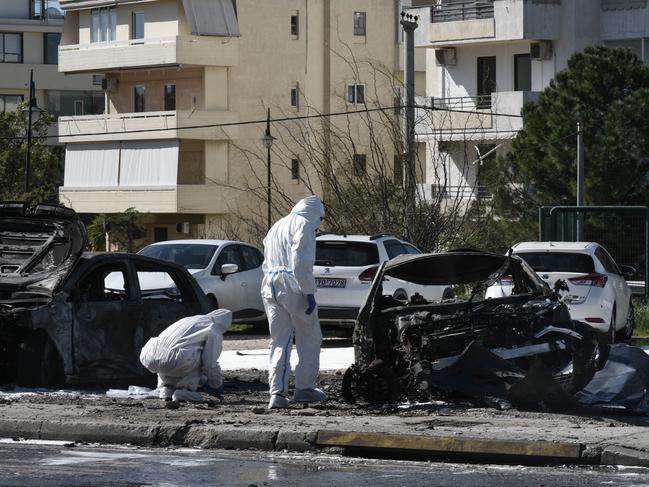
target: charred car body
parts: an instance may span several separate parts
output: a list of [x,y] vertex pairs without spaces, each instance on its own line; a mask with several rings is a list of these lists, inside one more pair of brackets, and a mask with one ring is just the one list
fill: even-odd
[[[436,254],[404,255],[387,262],[379,269],[358,317],[354,333],[355,363],[344,375],[342,396],[349,402],[386,403],[405,399],[426,400],[439,394],[458,394],[489,403],[507,401],[518,406],[563,400],[586,385],[605,359],[605,352],[596,333],[585,324],[571,320],[567,307],[524,261],[517,257],[469,250]],[[420,285],[444,285],[453,287],[456,297],[439,302],[430,302],[415,294],[407,303],[382,294],[382,282],[385,277],[393,277]],[[512,280],[514,292],[509,297],[484,299],[485,290],[498,279]]]
[[[86,239],[85,227],[75,211],[58,205],[42,204],[31,207],[23,203],[0,203],[0,382],[34,386],[58,385],[62,383],[96,384],[127,383],[134,380],[154,377],[139,363],[139,352],[147,340],[181,317],[208,312],[212,306],[185,269],[176,265],[131,254],[111,253],[84,254]],[[177,284],[175,289],[140,291],[139,279],[151,273],[170,278]]]

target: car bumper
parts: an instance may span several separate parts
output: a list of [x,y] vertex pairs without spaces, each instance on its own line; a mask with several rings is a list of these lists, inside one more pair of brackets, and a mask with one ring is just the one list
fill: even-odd
[[354,327],[359,311],[359,307],[341,307],[319,306],[318,311],[318,315],[319,319],[322,324],[334,324],[342,326],[347,326]]

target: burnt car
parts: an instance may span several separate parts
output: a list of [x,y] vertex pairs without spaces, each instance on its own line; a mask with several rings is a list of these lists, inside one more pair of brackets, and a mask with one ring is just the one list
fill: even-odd
[[[492,405],[504,402],[518,406],[566,401],[587,384],[606,359],[605,346],[588,325],[571,320],[567,307],[556,293],[519,257],[499,255],[475,250],[461,250],[444,253],[400,256],[383,264],[377,273],[358,317],[353,336],[355,362],[343,376],[343,396],[347,402],[382,403],[404,400],[428,400],[441,395],[467,397]],[[447,286],[454,290],[455,298],[432,302],[415,293],[407,302],[383,294],[383,283],[385,278],[396,278],[421,286]],[[506,297],[485,299],[485,290],[499,279],[512,282],[513,293]]]
[[[180,318],[210,312],[211,306],[190,274],[181,266],[132,254],[118,253],[84,253],[87,232],[78,215],[72,209],[50,204],[0,203],[0,382],[32,386],[53,386],[65,383],[90,385],[132,383],[137,380],[149,382],[153,377],[139,362],[139,353],[146,341]],[[140,279],[150,280],[152,274],[160,277],[160,282],[175,282],[174,288],[140,290]]]

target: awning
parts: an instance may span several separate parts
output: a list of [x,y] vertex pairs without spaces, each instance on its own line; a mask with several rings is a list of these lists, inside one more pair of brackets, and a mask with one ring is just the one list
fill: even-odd
[[119,183],[119,187],[164,187],[175,186],[177,182],[179,145],[177,140],[171,141],[156,141],[126,142],[122,143]]
[[183,0],[184,9],[186,14],[191,31],[195,35],[222,36],[240,36],[240,34],[236,12],[234,4],[234,0]]
[[120,143],[96,143],[94,144],[72,144],[67,146],[66,150],[64,180],[64,187],[114,187],[118,185],[120,153]]

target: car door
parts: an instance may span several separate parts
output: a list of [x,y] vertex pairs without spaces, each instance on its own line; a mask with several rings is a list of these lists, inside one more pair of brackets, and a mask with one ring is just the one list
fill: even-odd
[[262,253],[255,247],[247,245],[240,245],[239,247],[244,268],[242,275],[246,298],[246,307],[244,309],[252,317],[264,314],[263,302],[261,296],[261,285],[263,278],[263,273],[262,266],[264,258]]
[[101,383],[127,380],[139,374],[140,367],[139,358],[135,351],[141,342],[143,317],[133,273],[127,261],[111,261],[89,266],[87,271],[83,272],[75,285],[72,296],[74,365],[79,381]]
[[629,310],[629,306],[631,295],[631,291],[618,266],[608,252],[602,247],[597,247],[595,254],[602,264],[606,271],[615,296],[616,310],[616,327],[620,328],[625,321]]
[[[218,292],[216,296],[219,307],[231,310],[235,319],[240,314],[241,310],[245,309],[247,300],[246,293],[247,283],[242,271],[244,267],[239,249],[239,245],[235,244],[230,244],[222,247],[212,270],[212,275],[218,277],[222,282],[217,286]],[[231,274],[222,274],[221,267],[225,264],[234,264],[238,266],[238,271]]]

